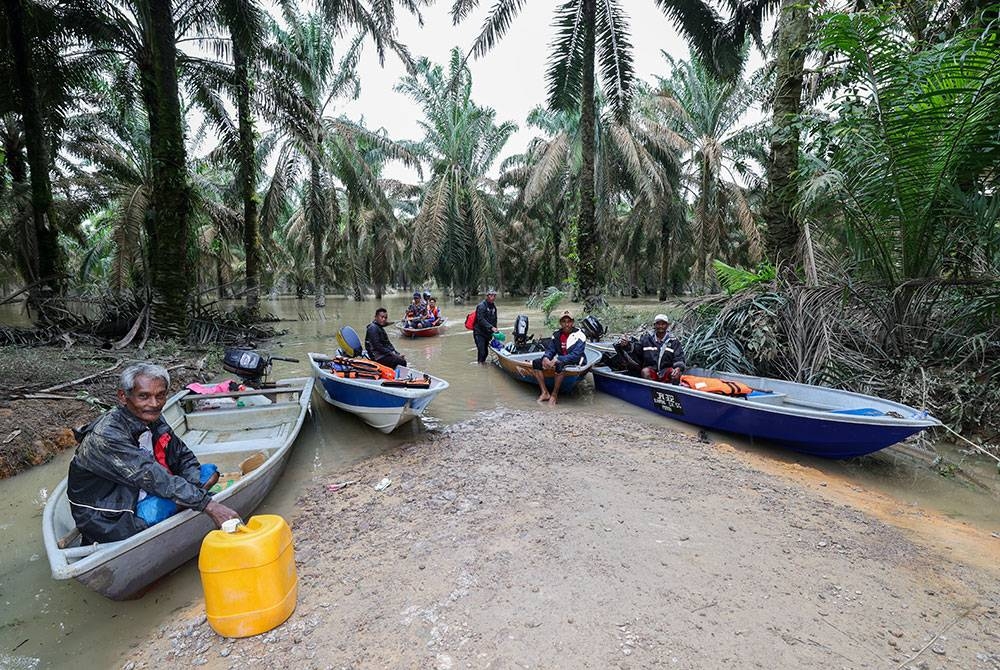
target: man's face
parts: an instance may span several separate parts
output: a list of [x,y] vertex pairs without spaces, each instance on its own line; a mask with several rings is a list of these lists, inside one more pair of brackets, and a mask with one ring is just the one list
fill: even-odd
[[431,300],[430,298],[429,305],[431,309],[436,308],[436,300],[432,298]]
[[155,422],[160,416],[167,397],[167,388],[164,380],[141,375],[136,377],[132,391],[128,394],[119,389],[117,393],[119,400],[129,412],[141,420],[148,424]]
[[665,336],[668,328],[668,323],[661,320],[654,323],[654,329],[657,337],[661,339]]
[[388,322],[388,316],[387,312],[378,312],[375,317],[376,323],[383,326]]
[[492,293],[488,293],[490,294],[487,294],[486,299],[488,303],[493,303],[495,300],[496,295]]
[[560,320],[560,327],[563,332],[568,333],[571,331],[574,325],[574,321],[570,318],[566,317]]

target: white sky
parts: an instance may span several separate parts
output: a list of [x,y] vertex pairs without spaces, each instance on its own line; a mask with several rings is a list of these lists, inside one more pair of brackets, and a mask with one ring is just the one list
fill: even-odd
[[[497,122],[512,121],[520,127],[507,144],[500,158],[523,152],[535,132],[524,124],[529,109],[546,101],[545,72],[553,30],[551,25],[558,2],[528,1],[513,22],[504,39],[483,57],[470,61],[473,80],[473,99],[479,104],[497,109]],[[366,126],[373,129],[384,127],[393,139],[420,140],[422,134],[417,124],[421,112],[407,97],[392,90],[405,71],[395,54],[387,54],[385,68],[380,67],[373,47],[367,45],[360,66],[361,94],[358,100],[340,103],[334,114],[343,113],[356,120],[363,117]],[[439,0],[423,11],[424,25],[421,29],[409,15],[399,15],[399,40],[408,46],[415,58],[425,56],[446,67],[451,48],[457,45],[465,54],[479,32],[493,0],[483,0],[478,11],[456,27],[452,26],[450,15],[451,0]],[[634,69],[638,78],[651,82],[653,74],[666,75],[666,65],[660,53],[661,48],[676,58],[688,58],[687,46],[652,0],[629,0],[627,9],[633,46]],[[414,179],[404,169],[388,165],[386,176]]]

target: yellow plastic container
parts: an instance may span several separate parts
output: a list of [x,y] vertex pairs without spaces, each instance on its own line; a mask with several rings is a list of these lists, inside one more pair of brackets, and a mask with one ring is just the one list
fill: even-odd
[[297,597],[297,580],[291,531],[284,519],[276,515],[258,515],[251,518],[232,533],[217,530],[209,533],[203,541],[199,561],[208,622],[217,633],[226,637],[247,637],[268,631],[284,622],[294,610]]

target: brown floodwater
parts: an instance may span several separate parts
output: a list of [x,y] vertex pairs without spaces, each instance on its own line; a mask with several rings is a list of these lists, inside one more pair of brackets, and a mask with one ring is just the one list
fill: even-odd
[[[67,451],[46,464],[0,483],[0,612],[0,668],[22,670],[65,667],[113,667],[126,651],[156,633],[178,611],[198,602],[202,597],[196,561],[192,561],[157,583],[142,599],[126,602],[111,602],[73,581],[52,581],[41,537],[41,512],[48,492],[64,477],[72,454]],[[297,441],[285,474],[257,511],[294,517],[296,500],[303,490],[319,481],[335,481],[337,473],[353,463],[392,448],[422,431],[437,429],[496,409],[537,409],[535,390],[511,379],[494,366],[477,367],[471,334],[462,325],[469,307],[445,306],[443,310],[452,323],[441,337],[406,340],[390,327],[390,336],[412,365],[449,380],[451,387],[435,399],[422,422],[414,422],[387,436],[314,398],[313,407]],[[845,477],[857,485],[993,532],[1000,531],[1000,509],[995,498],[1000,482],[995,465],[944,446],[953,461],[958,461],[994,490],[992,495],[956,479],[945,478],[921,464],[890,449],[872,457],[839,463],[792,455],[728,437],[711,436],[742,450],[796,462],[832,477]],[[276,362],[273,377],[308,375],[307,351],[333,352],[337,346],[334,334],[339,326],[349,324],[362,334],[377,305],[371,300],[361,303],[332,297],[324,310],[315,310],[309,300],[284,299],[263,304],[265,309],[287,320],[276,326],[289,331],[269,345],[272,354],[300,358],[299,364]],[[589,380],[560,404],[561,410],[591,413],[596,432],[603,414],[627,415],[653,430],[668,427],[694,435],[698,430],[656,416],[594,391]],[[539,311],[525,308],[522,301],[498,300],[500,326],[509,330],[517,313],[528,314],[535,335],[548,334]],[[383,301],[393,317],[401,314],[409,298],[396,295]],[[0,322],[11,324],[14,314],[0,311]],[[658,303],[650,301],[641,307],[654,311]]]

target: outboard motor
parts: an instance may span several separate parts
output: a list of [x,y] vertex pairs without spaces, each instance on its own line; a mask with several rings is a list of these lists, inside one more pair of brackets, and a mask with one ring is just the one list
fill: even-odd
[[527,315],[519,314],[515,320],[513,330],[513,338],[515,346],[523,346],[527,344],[529,338],[528,331],[528,323],[529,323]]
[[255,388],[262,388],[265,384],[264,379],[270,371],[272,361],[277,360],[293,362],[299,362],[294,358],[271,357],[251,350],[234,348],[224,350],[223,368],[239,377],[245,385]]
[[589,341],[599,341],[606,331],[604,327],[595,316],[589,314],[580,324],[580,328],[581,330]]

